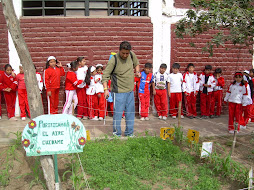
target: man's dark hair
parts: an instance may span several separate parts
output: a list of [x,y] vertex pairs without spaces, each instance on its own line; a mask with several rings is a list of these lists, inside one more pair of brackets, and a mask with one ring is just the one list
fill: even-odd
[[172,68],[176,69],[180,69],[180,64],[176,63],[175,62],[172,66]]
[[187,66],[187,69],[192,66],[193,67],[195,67],[193,63],[189,63]]
[[215,71],[215,73],[222,73],[222,69],[220,68],[216,68]]
[[124,49],[127,50],[131,50],[131,44],[129,42],[125,41],[121,42],[119,49],[120,50]]
[[206,65],[205,68],[205,70],[212,70],[212,66],[210,65]]
[[145,63],[145,68],[152,68],[152,64],[150,63]]
[[160,68],[164,68],[167,69],[167,65],[164,63],[163,62],[160,66]]

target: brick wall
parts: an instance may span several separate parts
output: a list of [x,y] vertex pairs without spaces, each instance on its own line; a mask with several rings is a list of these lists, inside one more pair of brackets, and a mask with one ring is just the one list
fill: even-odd
[[[9,63],[8,48],[8,31],[6,26],[6,22],[3,13],[2,5],[0,2],[0,43],[0,70],[3,70],[4,65],[8,63]],[[2,93],[1,92],[0,97],[1,98],[0,102],[2,102],[2,108],[3,112],[7,112],[4,110],[6,110],[5,105],[3,100],[4,100]]]
[[[141,64],[141,69],[148,59],[152,59],[153,55],[152,47],[153,49],[153,28],[150,18],[132,17],[115,17],[95,18],[91,17],[73,18],[64,17],[60,18],[52,17],[23,17],[20,21],[23,34],[31,55],[32,59],[38,70],[42,73],[45,68],[46,59],[50,55],[56,56],[59,61],[61,61],[64,66],[68,63],[74,60],[79,56],[83,56],[86,58],[88,66],[100,63],[106,66],[111,51],[117,52],[122,41],[126,40],[130,42]],[[60,102],[59,107],[62,108],[65,101],[64,92],[64,78],[62,78],[60,93]],[[46,96],[43,92],[45,113],[47,109]]]
[[[185,72],[186,67],[189,63],[193,63],[195,66],[195,70],[199,75],[204,69],[205,65],[212,64],[213,70],[218,67],[222,68],[223,76],[225,79],[226,84],[224,88],[224,93],[227,88],[232,81],[233,83],[233,76],[236,71],[241,71],[248,70],[252,68],[252,55],[249,53],[247,48],[239,48],[230,43],[225,44],[225,47],[214,48],[214,55],[211,57],[209,57],[209,53],[202,53],[202,48],[209,39],[211,39],[211,35],[215,33],[215,31],[211,31],[207,33],[197,36],[195,38],[188,38],[180,39],[176,38],[173,31],[174,29],[174,25],[171,26],[173,36],[172,34],[171,40],[172,38],[171,55],[172,55],[171,60],[171,65],[175,62],[179,63],[181,66],[180,70],[182,73]],[[191,42],[197,42],[195,47],[192,47],[188,44]],[[224,106],[225,110],[227,108]]]
[[177,8],[191,8],[190,4],[191,0],[174,0],[174,7]]

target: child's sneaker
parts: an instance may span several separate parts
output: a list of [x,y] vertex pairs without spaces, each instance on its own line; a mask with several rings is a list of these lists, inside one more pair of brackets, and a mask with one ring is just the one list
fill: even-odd
[[146,119],[143,117],[141,117],[140,120],[143,121]]
[[20,118],[24,121],[26,120],[26,117],[24,117]]
[[0,117],[0,121],[2,119],[1,115]]
[[176,116],[172,116],[173,119],[176,119]]
[[146,122],[147,121],[150,120],[149,117],[145,117]]
[[100,118],[98,120],[102,121],[103,119],[103,117],[99,117]]
[[182,114],[181,116],[182,120],[184,117]]
[[88,120],[88,117],[87,116],[83,116],[82,120],[83,119],[84,120]]
[[228,131],[230,134],[234,134],[234,130],[230,130]]
[[89,120],[98,121],[97,115],[96,117],[95,117]]
[[163,120],[167,120],[167,117],[165,116],[162,117]]
[[11,117],[9,120],[17,121],[17,118],[15,117]]
[[240,125],[240,129],[246,129],[246,126]]
[[162,116],[159,116],[158,119],[162,119]]

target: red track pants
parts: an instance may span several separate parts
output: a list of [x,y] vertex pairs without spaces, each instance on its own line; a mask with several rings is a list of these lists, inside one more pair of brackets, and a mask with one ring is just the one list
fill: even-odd
[[104,97],[104,93],[99,93],[97,94],[98,106],[98,113],[99,117],[105,118],[103,117],[105,117],[105,113],[106,101]]
[[47,96],[48,102],[48,113],[53,114],[58,114],[59,97],[59,90],[61,89],[57,88],[55,89],[47,89],[47,93],[49,91],[51,91],[51,96]]
[[196,107],[196,94],[195,96],[194,92],[191,92],[189,95],[185,95],[185,104],[186,112],[186,116],[197,116]]
[[213,115],[212,113],[211,106],[212,96],[212,92],[210,92],[207,94],[201,92],[200,95],[200,103],[201,115],[208,116]]
[[[212,94],[211,109],[211,115],[218,115],[219,116],[221,115],[222,105],[222,98],[223,94],[222,90],[217,90],[219,91],[213,91]],[[217,107],[216,114],[215,113],[215,105],[217,102]]]
[[9,92],[4,92],[4,96],[6,104],[7,111],[7,115],[10,119],[11,118],[15,116],[15,109],[16,95],[16,91],[13,91]]
[[237,124],[238,122],[238,129],[237,129],[239,132],[239,125],[240,115],[242,112],[242,104],[238,104],[230,102],[228,103],[229,113],[228,129],[230,132],[230,130],[234,130],[234,120]]
[[248,123],[250,116],[250,110],[252,105],[248,105],[246,106],[242,106],[242,113],[240,115],[240,119],[239,124],[243,126],[246,126]]
[[[182,102],[182,93],[171,93],[170,102],[170,108],[169,112],[171,116],[176,116],[178,113],[179,102]],[[181,115],[183,115],[183,109],[181,109]]]
[[20,116],[22,117],[26,117],[26,110],[28,113],[29,118],[30,116],[30,111],[27,97],[27,93],[26,89],[18,89],[18,93],[19,105],[21,113]]
[[155,106],[159,117],[160,116],[166,116],[167,118],[168,110],[168,106],[167,95],[167,91],[166,89],[162,90],[156,89],[156,95],[154,95],[154,100]]
[[77,116],[78,118],[82,118],[83,116],[86,117],[88,116],[88,105],[87,100],[86,89],[84,88],[77,88],[76,90],[78,99],[77,112]]
[[95,118],[93,117],[98,116],[98,106],[97,101],[98,99],[96,94],[94,95],[87,95],[88,111],[88,115],[90,119]]
[[149,115],[150,99],[150,93],[139,93],[139,113],[141,117],[148,117]]

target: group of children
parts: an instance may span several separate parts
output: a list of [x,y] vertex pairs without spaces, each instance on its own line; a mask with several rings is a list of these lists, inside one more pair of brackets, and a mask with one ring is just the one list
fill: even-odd
[[[200,97],[200,102],[201,118],[205,119],[217,117],[221,115],[223,96],[223,88],[225,84],[224,78],[221,76],[222,72],[222,68],[216,68],[213,74],[211,65],[206,65],[204,71],[198,76],[195,71],[195,66],[191,63],[187,65],[187,70],[183,75],[179,72],[180,66],[178,63],[174,63],[171,68],[172,72],[170,74],[166,72],[167,68],[167,64],[161,64],[158,72],[152,73],[152,63],[146,63],[140,77],[134,80],[138,87],[139,107],[140,120],[149,120],[150,94],[150,85],[152,88],[152,92],[154,96],[154,103],[159,119],[167,120],[168,110],[171,117],[176,119],[178,112],[178,107],[183,98],[183,93],[186,112],[185,115],[191,119],[197,117],[196,104],[196,98],[199,91]],[[104,90],[101,82],[102,76],[103,65],[97,63],[96,67],[92,66],[86,67],[86,62],[84,57],[79,57],[66,66],[70,67],[66,75],[65,88],[66,100],[63,109],[63,113],[68,114],[72,114],[77,105],[77,117],[81,119],[103,120],[106,114],[106,101],[104,97]],[[229,86],[223,102],[228,102],[229,112],[229,133],[233,133],[234,129],[234,120],[238,125],[237,131],[241,128],[245,128],[251,116],[251,112],[254,112],[252,105],[253,85],[254,70],[242,72],[236,72],[234,76],[235,81]],[[15,108],[16,92],[17,90],[22,121],[26,119],[26,113],[30,118],[30,112],[27,97],[23,67],[19,66],[20,72],[16,75],[13,71],[11,65],[7,64],[0,73],[0,89],[3,93],[5,98],[8,116],[12,120],[17,120],[15,116]],[[44,75],[44,83],[46,91],[48,103],[48,114],[58,114],[60,82],[61,76],[65,76],[65,72],[60,62],[54,56],[50,56],[47,60]],[[39,88],[42,94],[43,83],[41,75],[37,72],[36,73]],[[181,111],[181,118],[184,118],[183,108]],[[168,108],[168,97],[170,107]],[[214,108],[217,103],[217,109]]]
[[[152,86],[154,98],[154,104],[157,111],[158,117],[160,119],[166,120],[168,115],[168,97],[169,99],[169,113],[173,119],[177,117],[179,102],[182,102],[182,95],[184,94],[184,100],[186,112],[185,115],[191,119],[197,117],[196,104],[196,99],[199,92],[200,96],[200,102],[201,118],[203,119],[220,117],[222,108],[223,96],[223,88],[225,84],[225,80],[222,76],[222,69],[217,67],[213,73],[211,65],[206,65],[204,71],[198,76],[195,71],[195,66],[191,63],[187,65],[187,70],[183,75],[179,72],[180,66],[177,62],[172,65],[172,73],[166,73],[167,65],[161,63],[159,71],[154,73],[154,75],[151,74],[151,64],[147,63],[144,70],[141,74],[141,78],[134,81],[138,83],[140,121],[141,120],[149,120],[148,115],[150,99],[150,86]],[[237,71],[234,76],[234,82],[229,87],[223,102],[228,102],[229,112],[229,120],[228,127],[229,133],[234,133],[234,121],[237,126],[237,132],[240,128],[245,129],[248,122],[254,109],[252,105],[253,91],[253,83],[252,79],[254,76],[253,69],[250,70],[243,73]],[[181,111],[181,118],[184,118],[183,109]]]
[[[103,120],[105,116],[105,103],[103,86],[101,82],[102,76],[103,65],[97,63],[96,67],[92,66],[89,67],[85,66],[86,61],[84,57],[79,57],[66,66],[70,68],[66,75],[65,86],[66,100],[62,113],[67,114],[73,114],[74,109],[77,107],[77,117],[80,119]],[[15,113],[16,93],[18,90],[18,95],[21,119],[26,121],[26,116],[30,117],[30,113],[27,96],[23,67],[19,65],[19,74],[15,74],[10,64],[6,64],[3,71],[0,72],[0,90],[3,91],[7,110],[7,115],[10,120],[17,120]],[[39,88],[42,94],[43,84],[43,79],[46,91],[48,104],[48,114],[58,114],[59,94],[61,76],[65,76],[65,72],[61,63],[53,56],[49,56],[46,63],[46,68],[44,72],[44,78],[36,71],[36,76]],[[1,118],[1,112],[0,114],[0,120]]]

